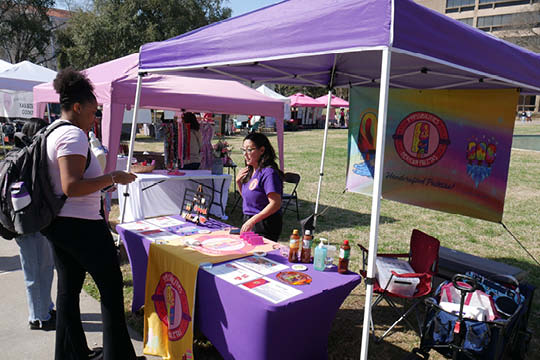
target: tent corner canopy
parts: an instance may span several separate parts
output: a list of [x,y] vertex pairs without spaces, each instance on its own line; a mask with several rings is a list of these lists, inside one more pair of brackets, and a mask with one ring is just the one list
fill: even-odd
[[[419,5],[412,0],[368,0],[364,1],[344,0],[329,6],[326,0],[310,0],[310,13],[296,11],[305,7],[305,2],[298,0],[288,0],[249,14],[213,24],[173,39],[142,45],[139,62],[141,71],[152,72],[180,72],[186,76],[231,79],[259,83],[276,83],[327,87],[333,74],[333,86],[339,87],[352,85],[379,86],[383,48],[392,49],[392,65],[389,86],[399,88],[465,88],[474,89],[519,87],[526,91],[540,92],[540,74],[537,70],[540,56]],[[269,34],[265,26],[272,22],[278,30]],[[303,13],[302,17],[282,17],[283,13]],[[337,56],[335,71],[332,75],[333,60]],[[344,29],[342,23],[356,24]],[[278,44],[271,47],[267,44]]]

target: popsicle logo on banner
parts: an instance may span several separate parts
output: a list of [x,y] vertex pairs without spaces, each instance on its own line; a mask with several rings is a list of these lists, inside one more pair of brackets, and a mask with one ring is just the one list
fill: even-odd
[[182,284],[176,276],[170,272],[164,272],[161,276],[152,299],[157,313],[160,319],[168,328],[168,336],[169,340],[174,341],[181,339],[185,334],[191,320],[187,296]]
[[[436,90],[390,89],[389,93],[383,169],[381,173],[383,198],[432,209],[498,222],[502,219],[507,181],[515,113],[519,93],[514,89],[482,90]],[[349,150],[346,187],[348,191],[372,195],[373,184],[378,102],[379,90],[374,88],[352,87],[350,95]]]
[[395,149],[400,158],[408,164],[415,167],[427,167],[432,165],[438,161],[443,157],[450,142],[447,129],[444,121],[434,114],[427,112],[418,111],[410,114],[403,119],[399,124],[393,136]]

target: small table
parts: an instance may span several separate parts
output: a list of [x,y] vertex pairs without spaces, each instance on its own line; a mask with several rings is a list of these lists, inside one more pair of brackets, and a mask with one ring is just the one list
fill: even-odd
[[137,179],[127,186],[128,198],[122,195],[126,186],[119,186],[119,203],[121,210],[126,200],[126,210],[124,218],[124,222],[136,221],[149,217],[174,214],[180,214],[186,187],[192,182],[196,190],[198,185],[202,185],[206,193],[210,195],[212,202],[209,210],[211,214],[222,218],[226,218],[225,210],[228,198],[228,190],[232,176],[227,174],[221,175],[213,175],[207,170],[181,170],[182,176],[168,175],[166,170],[156,170],[151,173],[137,174]]
[[463,274],[468,271],[473,271],[484,276],[505,275],[510,275],[521,281],[525,279],[527,275],[528,271],[513,266],[477,256],[441,246],[439,252],[439,269],[438,276],[445,279],[451,279],[454,274],[459,273]]

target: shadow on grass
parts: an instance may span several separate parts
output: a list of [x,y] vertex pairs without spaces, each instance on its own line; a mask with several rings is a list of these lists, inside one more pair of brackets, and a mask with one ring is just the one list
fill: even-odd
[[[362,309],[355,310],[351,309],[340,309],[335,317],[328,340],[328,349],[329,359],[358,359],[361,351],[363,317],[364,313]],[[403,359],[407,356],[408,352],[401,348],[396,346],[391,343],[393,333],[391,333],[388,340],[384,340],[380,343],[375,343],[372,336],[370,335],[368,354],[368,359]],[[380,318],[378,312],[373,312],[374,316],[376,320]],[[419,338],[417,338],[415,345],[419,344]],[[399,328],[395,333],[400,331]],[[377,334],[381,335],[382,331]]]

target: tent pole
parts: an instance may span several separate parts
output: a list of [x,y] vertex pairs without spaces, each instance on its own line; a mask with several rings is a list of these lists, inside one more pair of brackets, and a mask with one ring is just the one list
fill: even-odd
[[372,200],[370,228],[370,233],[368,263],[366,281],[366,290],[363,325],[361,349],[361,353],[360,360],[368,360],[368,353],[371,313],[373,293],[373,288],[375,261],[378,245],[378,232],[380,209],[380,202],[382,190],[382,180],[385,140],[385,134],[387,118],[387,112],[389,85],[389,80],[391,61],[391,52],[389,48],[382,49],[381,79],[379,97],[378,117],[376,147],[375,170],[374,176]]
[[[133,114],[130,141],[128,155],[126,170],[128,172],[130,172],[131,162],[132,162],[133,154],[134,143],[136,135],[136,129],[138,112],[140,103],[140,99],[142,83],[142,79],[145,74],[139,73],[138,76],[137,84],[135,101]],[[121,219],[120,223],[124,223],[125,212],[127,204],[128,196],[127,190],[129,185],[125,185],[124,198],[121,215]]]
[[319,178],[316,200],[315,209],[315,213],[313,225],[315,227],[316,225],[318,214],[320,195],[323,177],[326,147],[328,130],[329,126],[329,117],[332,95],[332,91],[331,88],[328,92],[327,111],[325,121],[325,125],[322,150],[321,159]]

